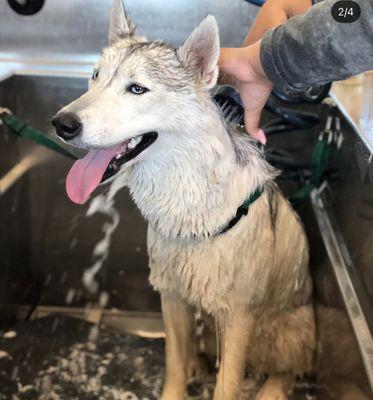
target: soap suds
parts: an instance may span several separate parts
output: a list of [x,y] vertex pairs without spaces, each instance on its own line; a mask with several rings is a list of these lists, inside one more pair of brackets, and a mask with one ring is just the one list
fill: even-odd
[[5,332],[2,336],[4,337],[2,338],[10,339],[15,338],[17,335],[18,334],[14,331],[9,331]]

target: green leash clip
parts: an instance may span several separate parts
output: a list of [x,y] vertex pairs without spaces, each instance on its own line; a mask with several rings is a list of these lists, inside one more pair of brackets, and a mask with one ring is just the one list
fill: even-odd
[[[311,162],[311,176],[309,182],[295,193],[295,194],[289,197],[289,201],[294,205],[298,205],[303,200],[309,196],[313,189],[318,188],[322,182],[322,178],[327,168],[332,152],[335,148],[334,144],[335,134],[341,135],[339,118],[336,116],[336,125],[337,131],[333,132],[331,128],[334,117],[330,116],[327,119],[325,130],[320,133],[318,141],[313,151]],[[341,142],[340,137],[336,136],[337,148],[341,147]]]
[[2,108],[0,115],[0,122],[2,121],[14,134],[32,141],[55,152],[68,157],[75,160],[77,159],[77,157],[55,141],[50,138],[43,133],[35,129],[29,125],[25,123],[16,117],[7,110]]

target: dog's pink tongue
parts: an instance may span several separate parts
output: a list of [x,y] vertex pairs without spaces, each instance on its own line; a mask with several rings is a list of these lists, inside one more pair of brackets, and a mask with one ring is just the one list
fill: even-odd
[[85,157],[76,161],[68,174],[66,181],[66,190],[69,198],[74,202],[78,204],[83,204],[86,202],[90,195],[97,187],[100,183],[105,172],[111,160],[120,150],[122,145],[120,144],[116,146],[105,150],[90,150]]

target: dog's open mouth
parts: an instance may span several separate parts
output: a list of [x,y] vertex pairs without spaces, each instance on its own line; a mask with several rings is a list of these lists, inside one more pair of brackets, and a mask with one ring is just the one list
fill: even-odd
[[102,178],[101,182],[103,182],[110,178],[117,173],[122,165],[135,158],[152,144],[154,143],[157,138],[158,134],[155,132],[151,132],[135,137],[123,143],[121,151],[116,154],[111,160]]
[[84,204],[87,200],[92,192],[96,189],[98,185],[116,174],[122,165],[135,158],[153,144],[159,135],[155,132],[149,132],[130,139],[122,143],[107,149],[93,149],[89,151],[85,157],[76,161],[68,174],[66,181],[66,190],[69,197],[72,201],[78,204]]

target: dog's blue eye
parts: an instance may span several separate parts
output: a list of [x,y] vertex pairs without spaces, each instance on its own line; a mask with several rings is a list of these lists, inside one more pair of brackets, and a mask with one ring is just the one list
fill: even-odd
[[99,75],[99,71],[98,69],[94,69],[93,74],[91,79],[93,80],[93,81],[97,79]]
[[134,94],[139,95],[140,95],[148,91],[148,89],[140,85],[136,84],[133,84],[129,86],[128,91]]

